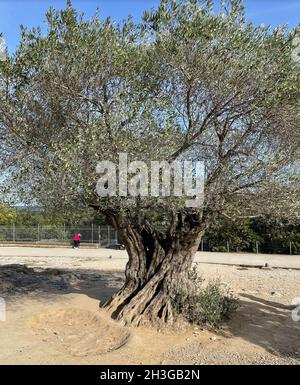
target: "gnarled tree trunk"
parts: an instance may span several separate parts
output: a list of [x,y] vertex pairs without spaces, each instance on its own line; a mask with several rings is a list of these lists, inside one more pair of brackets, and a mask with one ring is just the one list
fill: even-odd
[[130,324],[135,326],[148,323],[159,326],[173,323],[173,312],[171,300],[176,288],[183,288],[188,286],[188,274],[191,268],[194,255],[197,250],[203,234],[203,224],[198,216],[197,220],[192,216],[183,218],[181,214],[166,233],[162,234],[151,228],[148,224],[136,227],[115,216],[112,221],[118,230],[120,238],[126,247],[129,257],[125,273],[125,284],[110,300],[103,305],[110,313],[113,318],[121,320],[126,324]]

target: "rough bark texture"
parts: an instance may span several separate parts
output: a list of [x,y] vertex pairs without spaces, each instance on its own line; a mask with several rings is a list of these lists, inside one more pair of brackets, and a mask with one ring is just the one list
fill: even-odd
[[118,230],[120,238],[126,247],[129,257],[125,273],[125,284],[103,307],[108,310],[113,318],[121,320],[126,324],[130,324],[136,326],[149,323],[156,326],[173,323],[173,312],[171,302],[172,293],[176,287],[182,288],[188,285],[188,274],[191,268],[193,258],[203,235],[203,224],[199,215],[183,216],[181,212],[174,219],[168,230],[163,234],[146,225],[134,226],[127,221],[116,216],[111,216],[111,221]]

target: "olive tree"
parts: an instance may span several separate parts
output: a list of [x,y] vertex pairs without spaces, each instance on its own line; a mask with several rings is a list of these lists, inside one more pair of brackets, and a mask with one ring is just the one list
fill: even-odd
[[[1,64],[0,134],[2,139],[1,160],[5,176],[5,189],[10,193],[54,207],[91,207],[103,214],[116,229],[130,256],[126,268],[124,286],[104,305],[113,317],[135,325],[143,323],[164,324],[173,322],[172,295],[175,288],[188,286],[188,276],[196,250],[206,229],[221,215],[228,217],[247,217],[273,215],[299,221],[299,193],[297,179],[299,151],[299,65],[291,58],[293,39],[296,32],[278,28],[272,31],[265,27],[257,27],[246,21],[241,1],[222,2],[219,13],[215,13],[211,2],[192,0],[180,1],[162,0],[160,6],[145,13],[141,23],[136,24],[129,18],[121,24],[99,18],[98,14],[88,21],[69,5],[64,11],[51,10],[47,13],[48,31],[43,35],[39,29],[22,30],[22,38],[16,53]],[[126,153],[129,160],[143,160],[148,166],[153,161],[196,160],[205,162],[205,178],[204,201],[197,207],[186,207],[183,198],[170,196],[99,196],[96,190],[97,180],[96,163],[105,160],[117,163],[121,153]]]

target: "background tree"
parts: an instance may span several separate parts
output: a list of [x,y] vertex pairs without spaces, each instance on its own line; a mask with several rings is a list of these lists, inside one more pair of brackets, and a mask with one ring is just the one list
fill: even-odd
[[17,215],[16,210],[10,207],[6,204],[2,203],[0,203],[0,225],[6,225],[14,223],[16,219]]
[[[217,216],[244,217],[271,214],[291,220],[299,221],[299,188],[296,162],[299,157],[299,66],[292,60],[291,49],[294,31],[256,27],[245,21],[243,7],[240,1],[223,2],[219,14],[214,14],[211,2],[192,0],[180,1],[162,0],[158,9],[146,12],[141,25],[135,25],[130,18],[120,25],[109,20],[101,21],[97,15],[87,21],[70,6],[60,13],[52,9],[47,13],[48,31],[45,36],[37,29],[22,32],[22,40],[16,53],[1,65],[0,129],[2,133],[2,166],[6,168],[7,183],[11,194],[16,186],[17,194],[58,207],[91,207],[105,214],[110,223],[116,228],[129,256],[124,287],[105,306],[114,317],[138,326],[141,322],[163,323],[173,322],[171,299],[175,286],[187,286],[189,272],[195,252],[205,231]],[[99,197],[95,191],[97,176],[95,166],[98,160],[111,160],[117,163],[120,152],[126,152],[130,160],[160,160],[189,159],[206,161],[205,202],[200,208],[186,208],[182,200],[171,197]],[[164,230],[156,227],[158,212],[164,222]]]

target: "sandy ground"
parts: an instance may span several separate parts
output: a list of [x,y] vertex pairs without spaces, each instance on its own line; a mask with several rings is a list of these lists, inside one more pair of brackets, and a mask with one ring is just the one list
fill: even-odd
[[[112,256],[114,260],[118,259],[123,260],[124,267],[128,256],[125,250],[115,250],[104,248],[89,248],[83,247],[75,250],[70,247],[16,247],[0,247],[0,264],[7,256],[9,261],[13,261],[16,256],[18,262],[20,257],[26,258],[34,257],[38,257],[42,264],[47,263],[46,257],[57,257],[59,262],[63,259],[64,263],[74,263],[74,257],[77,259],[83,258],[86,262],[97,262]],[[202,252],[197,252],[194,259],[195,262],[233,265],[256,266],[263,266],[266,264],[273,267],[300,269],[300,255],[283,255],[269,254],[241,253]],[[83,265],[87,267],[91,267],[91,263]],[[106,262],[103,267],[109,268],[109,266]]]
[[188,326],[178,330],[160,331],[151,329],[123,327],[120,323],[111,320],[99,307],[99,300],[103,301],[108,298],[122,285],[126,260],[119,251],[109,250],[101,258],[85,254],[83,249],[80,254],[65,256],[4,256],[0,252],[0,296],[6,300],[6,321],[0,321],[0,364],[179,364],[300,364],[300,321],[296,322],[292,320],[292,300],[300,296],[300,271],[289,269],[264,269],[201,263],[195,263],[201,275],[207,280],[218,277],[226,284],[231,287],[240,300],[240,307],[232,320],[225,324],[217,331],[212,331],[198,327]]

